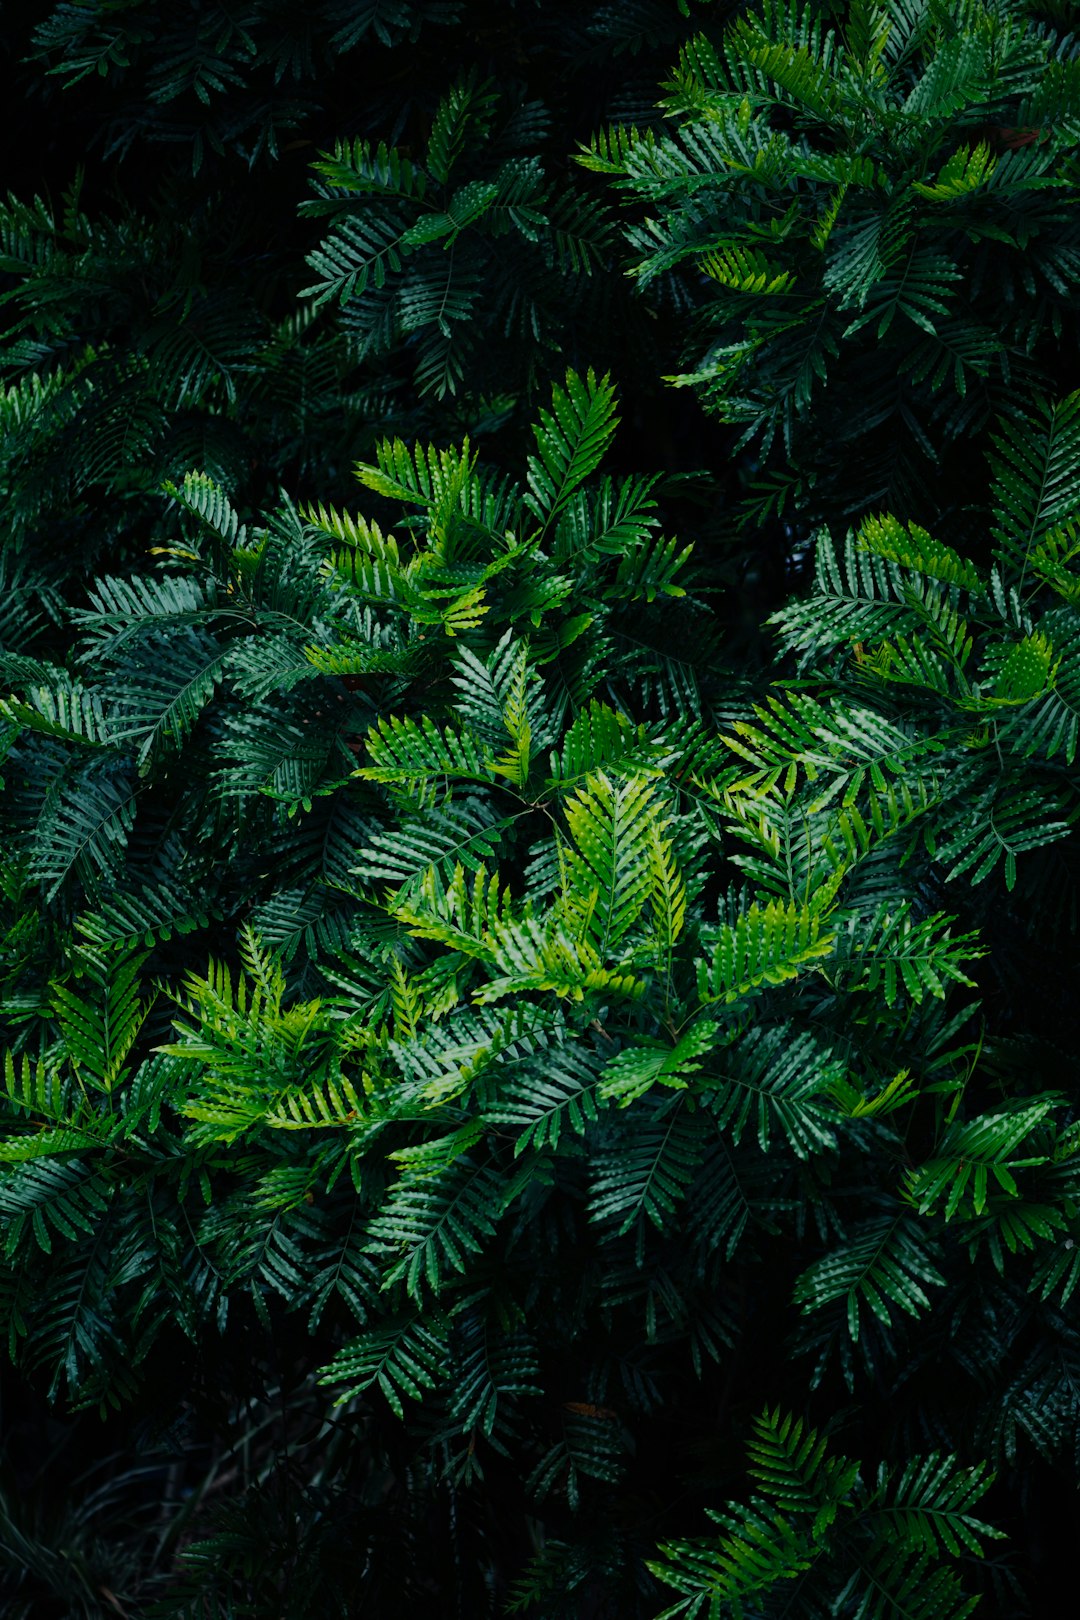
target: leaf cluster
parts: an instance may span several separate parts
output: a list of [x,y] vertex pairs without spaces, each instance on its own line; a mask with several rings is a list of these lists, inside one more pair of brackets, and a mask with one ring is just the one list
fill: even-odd
[[967,506],[979,502],[979,463],[969,446],[1020,393],[1064,391],[1070,385],[1071,313],[1080,269],[1072,195],[1080,127],[1080,79],[1071,34],[1026,3],[927,5],[891,0],[840,7],[769,2],[686,43],[664,89],[668,126],[613,127],[583,147],[579,161],[611,179],[630,206],[624,229],[640,286],[678,289],[695,311],[686,342],[686,367],[669,380],[695,389],[707,409],[737,427],[760,463],[744,508],[748,525],[783,512],[833,521],[883,507],[905,520],[935,521],[963,533],[966,515],[954,492],[962,486]]

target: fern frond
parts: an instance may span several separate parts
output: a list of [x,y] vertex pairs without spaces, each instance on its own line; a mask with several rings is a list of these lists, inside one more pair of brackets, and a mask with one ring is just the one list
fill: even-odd
[[1054,1099],[1049,1097],[1001,1111],[983,1114],[968,1120],[954,1120],[944,1131],[932,1156],[906,1177],[906,1194],[922,1214],[942,1205],[945,1220],[968,1208],[976,1215],[982,1215],[991,1196],[1003,1194],[1014,1199],[1019,1191],[1014,1171],[1046,1163],[1046,1152],[1018,1151],[1050,1112]]
[[711,931],[712,957],[697,962],[698,994],[703,1004],[737,1001],[765,985],[777,985],[797,977],[803,965],[830,956],[837,937],[826,929],[824,918],[816,908],[771,901],[762,906],[755,902],[734,922]]
[[946,982],[961,983],[971,986],[975,982],[962,971],[963,964],[984,953],[973,948],[976,934],[952,937],[949,918],[937,914],[915,921],[908,905],[892,913],[883,906],[873,917],[857,925],[864,941],[854,948],[863,971],[855,982],[871,991],[883,988],[887,1006],[893,1006],[901,990],[917,1004],[928,994],[944,1000]]
[[842,1305],[849,1335],[857,1340],[862,1326],[861,1312],[868,1311],[887,1328],[891,1326],[895,1309],[915,1318],[931,1306],[928,1289],[943,1286],[945,1280],[934,1261],[932,1245],[925,1231],[905,1214],[880,1215],[861,1224],[852,1235],[835,1247],[830,1255],[807,1268],[795,1284],[794,1299],[808,1313],[835,1304]]
[[645,1218],[662,1230],[677,1206],[682,1202],[701,1160],[703,1144],[692,1118],[678,1097],[659,1101],[648,1112],[640,1111],[630,1126],[619,1134],[606,1151],[601,1145],[594,1159],[590,1216],[597,1222],[614,1224],[620,1237],[631,1230]]
[[842,1070],[838,1059],[809,1032],[793,1030],[790,1024],[753,1027],[707,1065],[704,1078],[694,1088],[737,1145],[748,1128],[755,1128],[760,1148],[767,1151],[778,1131],[800,1159],[830,1148],[834,1142],[834,1112],[829,1100],[831,1089]]
[[859,1474],[859,1464],[845,1457],[830,1455],[827,1439],[791,1414],[783,1414],[777,1409],[755,1418],[753,1438],[748,1447],[749,1474],[784,1514],[813,1516],[815,1540],[834,1520],[843,1500],[848,1497]]
[[376,1384],[398,1419],[404,1417],[404,1401],[418,1399],[435,1387],[444,1375],[448,1359],[447,1330],[444,1324],[428,1310],[422,1323],[417,1313],[403,1316],[352,1341],[342,1349],[321,1373],[320,1383],[346,1387],[338,1397],[339,1405]]
[[621,786],[600,772],[587,775],[584,785],[565,803],[565,815],[576,848],[567,855],[567,878],[574,922],[588,934],[601,960],[606,960],[641,915],[655,881],[649,863],[650,838],[662,831],[661,807],[647,777],[633,777]]
[[1080,504],[1080,481],[1075,470],[1080,447],[1080,393],[1073,393],[1055,405],[1043,400],[1028,414],[1018,414],[1003,422],[993,439],[996,455],[992,463],[995,480],[991,499],[995,522],[993,533],[999,557],[1010,578],[1024,580],[1031,557],[1045,535],[1073,517]]
[[393,1186],[381,1213],[369,1226],[370,1251],[387,1259],[384,1287],[403,1279],[408,1294],[419,1297],[425,1286],[437,1295],[448,1282],[448,1273],[465,1271],[467,1255],[481,1251],[483,1241],[494,1232],[498,1210],[497,1183],[491,1170],[460,1157],[450,1169],[437,1175],[429,1173],[407,1175]]
[[126,768],[113,759],[104,758],[99,765],[95,760],[61,784],[42,814],[31,847],[31,871],[45,886],[46,898],[52,901],[73,873],[92,894],[96,894],[100,883],[117,875],[135,819],[138,792]]
[[535,517],[547,526],[555,518],[586,478],[597,468],[613,438],[617,424],[615,391],[607,376],[598,380],[590,369],[584,380],[571,370],[566,373],[566,389],[554,388],[551,411],[541,409],[539,423],[533,430],[538,453],[529,457],[529,505]]

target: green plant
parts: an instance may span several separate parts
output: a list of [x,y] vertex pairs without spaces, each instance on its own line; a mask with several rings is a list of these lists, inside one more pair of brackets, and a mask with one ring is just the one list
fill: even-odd
[[[5,649],[65,651],[68,615],[88,577],[128,573],[163,543],[159,489],[197,467],[248,517],[273,505],[282,489],[341,503],[352,463],[382,436],[501,439],[512,458],[551,376],[569,363],[619,365],[624,386],[654,391],[656,328],[611,273],[610,229],[595,185],[565,162],[580,116],[574,87],[588,64],[604,106],[617,111],[620,89],[604,85],[630,19],[522,10],[521,31],[479,16],[462,32],[449,5],[252,5],[241,20],[232,7],[151,0],[129,6],[61,5],[25,42],[40,69],[23,144],[51,152],[48,167],[18,174],[0,209],[0,366],[0,474],[4,495]],[[676,7],[649,48],[674,48],[689,24]],[[80,168],[68,142],[52,152],[56,122],[81,133]]]
[[788,1612],[845,1612],[864,1620],[901,1614],[928,1617],[967,1616],[976,1602],[963,1594],[950,1562],[959,1555],[981,1557],[994,1529],[971,1514],[990,1484],[981,1467],[961,1468],[935,1454],[912,1459],[898,1472],[881,1466],[874,1477],[864,1477],[859,1463],[830,1453],[827,1439],[794,1418],[767,1411],[754,1422],[749,1471],[764,1493],[750,1501],[710,1515],[722,1529],[722,1538],[665,1547],[667,1561],[653,1566],[663,1582],[686,1595],[664,1612],[665,1618],[755,1613],[774,1591]]
[[1062,392],[1075,348],[1077,228],[1072,200],[1080,126],[1080,75],[1073,36],[1025,3],[786,5],[770,3],[734,21],[721,37],[700,35],[685,46],[665,90],[670,129],[614,127],[596,137],[579,159],[649,211],[627,229],[633,273],[644,288],[674,281],[697,310],[686,350],[690,369],[674,377],[753,444],[762,464],[746,506],[748,523],[778,512],[838,522],[882,505],[897,516],[968,537],[978,531],[967,515],[981,506],[978,442],[995,416],[1032,391]]
[[[1060,22],[1013,2],[688,15],[689,4],[569,8],[250,7],[242,27],[210,6],[59,7],[39,35],[90,147],[83,190],[4,214],[7,395],[2,470],[0,1293],[7,1423],[0,1491],[0,1613],[169,1617],[458,1613],[654,1617],[1013,1617],[1048,1606],[1080,1436],[1075,978],[1080,397],[1069,393],[1074,45]],[[719,339],[695,386],[733,436],[658,420],[654,383],[687,316],[689,353]],[[615,274],[612,223],[638,197],[652,221],[627,220],[635,278]],[[747,430],[752,438],[708,479],[679,476]],[[93,154],[94,136],[125,157],[111,198]],[[893,247],[936,279],[894,287]],[[825,332],[801,394],[792,354]],[[662,122],[651,89],[682,46]],[[756,478],[738,539],[732,500]]]
[[[10,718],[74,759],[110,750],[132,788],[206,748],[244,825],[261,799],[282,840],[240,938],[239,961],[187,976],[173,1038],[136,986],[155,917],[99,879],[112,855],[103,834],[63,876],[77,913],[66,965],[28,1013],[7,1080],[7,1324],[19,1357],[85,1403],[130,1398],[161,1337],[306,1326],[307,1361],[386,1446],[401,1423],[422,1478],[476,1501],[493,1469],[557,1542],[527,1589],[543,1604],[548,1557],[577,1558],[582,1603],[648,1602],[653,1512],[634,1513],[655,1423],[680,1426],[720,1392],[764,1327],[755,1294],[768,1276],[768,1319],[803,1359],[803,1398],[835,1369],[868,1413],[902,1397],[913,1368],[937,1353],[939,1320],[962,1317],[976,1277],[986,1344],[969,1367],[964,1421],[937,1409],[938,1433],[1007,1457],[1014,1440],[991,1438],[1008,1387],[1012,1424],[1052,1452],[1070,1442],[1070,1406],[1035,1432],[1025,1414],[1047,1394],[1007,1306],[1021,1285],[1066,1354],[1073,1273],[1062,1269],[1077,1200],[1071,1115],[1054,1089],[985,1086],[978,1003],[966,998],[981,946],[933,903],[933,870],[972,804],[973,770],[1028,770],[1045,685],[990,650],[992,713],[1030,732],[980,749],[967,710],[955,728],[927,722],[942,682],[913,714],[862,624],[863,662],[901,706],[890,714],[869,674],[855,691],[794,689],[751,712],[705,640],[691,665],[692,556],[658,536],[649,483],[596,477],[616,426],[611,385],[571,374],[538,422],[526,481],[486,476],[470,451],[384,445],[361,480],[399,510],[399,541],[371,521],[322,508],[246,533],[210,484],[192,476],[173,495],[215,594],[183,608],[171,595],[189,558],[165,558],[134,595],[102,597],[82,620],[104,685],[64,700],[28,690]],[[926,1613],[968,1613],[952,1573],[928,1574],[926,1538],[866,1540],[869,1485],[844,1508],[851,1531],[746,1531],[771,1580],[820,1557],[842,1571],[856,1546],[880,1576],[881,1614],[925,1587]],[[879,601],[850,609],[896,620],[959,586],[952,553],[881,519],[861,531]],[[193,622],[219,638],[223,680],[170,728],[130,723],[127,691],[153,692],[153,669],[177,670]],[[953,1492],[964,1475],[944,1459],[918,1471],[896,1420],[883,1431],[882,1502]],[[668,1466],[695,1493],[730,1477],[721,1428],[702,1476],[684,1437]],[[183,845],[220,852],[220,827],[192,770]],[[703,1560],[674,1530],[661,1577],[693,1596]],[[829,648],[830,620],[819,605],[786,613],[788,633]],[[1057,835],[1033,786],[1024,807],[1044,836],[1017,839],[1020,852]],[[231,687],[261,679],[274,702],[237,705]],[[960,865],[986,838],[976,825],[955,852]],[[1002,540],[1001,601],[1017,563]],[[719,1615],[743,1599],[707,1586]],[[290,572],[272,561],[284,534]]]

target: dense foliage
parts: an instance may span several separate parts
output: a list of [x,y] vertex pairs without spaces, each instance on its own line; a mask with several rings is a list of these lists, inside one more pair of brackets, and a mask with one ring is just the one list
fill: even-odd
[[899,517],[934,523],[978,546],[969,515],[986,496],[980,444],[995,416],[1034,394],[1063,392],[1072,384],[1080,242],[1072,200],[1080,129],[1080,69],[1073,42],[1022,6],[958,4],[796,8],[778,2],[741,18],[717,40],[697,35],[683,49],[664,90],[665,128],[615,126],[595,136],[581,160],[651,211],[628,231],[634,274],[644,286],[671,275],[707,280],[685,348],[692,370],[677,377],[758,447],[763,464],[747,508],[751,522],[777,507],[832,521],[884,506]]
[[[0,1486],[0,1613],[33,1616],[490,1615],[951,1620],[1039,1612],[1064,1565],[1080,1447],[1080,1183],[1074,1000],[1080,699],[1080,426],[1073,283],[1079,41],[1022,0],[932,0],[725,12],[662,0],[613,7],[259,3],[246,9],[137,2],[59,6],[25,43],[27,106],[82,121],[88,166],[10,200],[1,221],[6,392],[2,430],[3,1088],[0,1098],[0,1293],[11,1420]],[[683,363],[701,407],[660,384]]]

